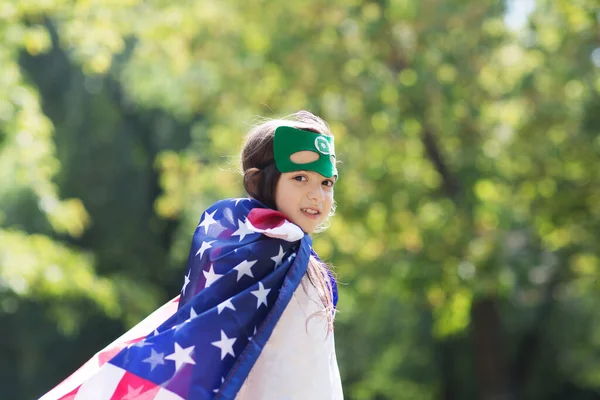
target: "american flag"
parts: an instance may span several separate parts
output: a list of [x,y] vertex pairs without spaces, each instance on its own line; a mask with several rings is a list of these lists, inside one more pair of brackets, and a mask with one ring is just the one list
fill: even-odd
[[[297,226],[288,221],[283,214],[267,208],[260,202],[250,199],[230,199],[220,201],[204,212],[194,233],[183,286],[180,295],[163,306],[95,356],[76,372],[39,400],[118,400],[133,399],[156,400],[205,399],[234,399],[305,273],[311,253],[311,239]],[[335,290],[334,301],[338,298]]]

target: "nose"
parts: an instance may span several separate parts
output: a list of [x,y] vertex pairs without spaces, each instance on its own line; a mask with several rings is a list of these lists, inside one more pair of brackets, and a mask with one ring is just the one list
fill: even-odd
[[319,181],[318,183],[311,185],[311,186],[307,194],[308,199],[315,202],[319,204],[323,202],[325,195],[322,185],[321,185]]

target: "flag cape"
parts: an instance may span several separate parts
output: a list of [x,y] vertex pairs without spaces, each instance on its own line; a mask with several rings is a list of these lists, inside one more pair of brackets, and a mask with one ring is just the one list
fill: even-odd
[[[252,199],[230,199],[220,201],[204,212],[193,236],[184,282],[180,295],[163,306],[95,356],[72,375],[39,400],[119,400],[134,399],[157,400],[204,399],[234,399],[269,338],[276,324],[306,272],[310,255],[317,255],[311,250],[311,238],[281,214]],[[331,276],[334,290],[334,306],[337,301],[337,289]]]

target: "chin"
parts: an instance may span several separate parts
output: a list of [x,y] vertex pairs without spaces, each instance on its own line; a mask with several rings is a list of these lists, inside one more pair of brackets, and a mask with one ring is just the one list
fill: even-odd
[[310,226],[304,225],[306,226],[300,226],[303,231],[309,234],[311,234],[316,230],[319,225],[320,224],[313,225],[311,224]]
[[316,221],[306,221],[300,216],[299,218],[291,220],[291,222],[295,224],[301,228],[305,233],[310,234],[311,234],[317,230],[317,229],[323,222],[322,220]]
[[298,223],[297,221],[290,221],[299,227],[306,233],[310,234],[314,229],[315,228],[310,227],[305,224]]

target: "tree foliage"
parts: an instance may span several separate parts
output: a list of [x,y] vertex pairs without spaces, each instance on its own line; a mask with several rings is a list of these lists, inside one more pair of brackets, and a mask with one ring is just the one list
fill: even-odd
[[[218,198],[243,195],[236,159],[244,134],[260,115],[271,118],[307,108],[329,121],[336,138],[341,177],[336,185],[337,213],[329,230],[315,239],[316,251],[335,266],[341,284],[336,339],[347,399],[516,398],[586,398],[600,392],[600,369],[595,356],[600,348],[600,322],[593,307],[598,304],[600,211],[600,139],[600,49],[597,5],[591,0],[539,0],[525,27],[511,28],[505,23],[505,5],[495,1],[464,2],[455,0],[323,1],[113,1],[0,1],[1,62],[0,99],[0,316],[17,332],[35,330],[27,335],[7,336],[3,349],[17,360],[0,364],[15,399],[41,394],[129,325],[178,291],[193,227],[203,209]],[[34,362],[42,355],[63,359]],[[33,376],[44,376],[34,388]]]

